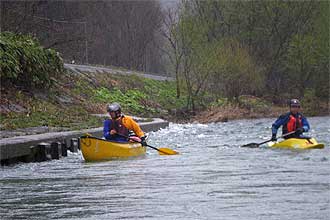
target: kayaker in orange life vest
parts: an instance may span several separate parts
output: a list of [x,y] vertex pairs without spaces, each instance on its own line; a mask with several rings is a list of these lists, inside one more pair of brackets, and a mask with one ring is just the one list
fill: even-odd
[[103,134],[104,134],[105,139],[113,141],[122,142],[128,142],[129,140],[129,131],[132,130],[135,134],[137,136],[142,140],[137,142],[141,142],[142,145],[146,145],[145,135],[138,124],[134,120],[132,117],[123,115],[121,112],[121,106],[117,103],[112,103],[107,106],[107,111],[110,115],[110,119],[106,119],[104,122]]
[[290,138],[298,138],[302,137],[302,133],[304,132],[308,132],[310,128],[309,124],[307,120],[300,112],[300,108],[301,106],[299,100],[295,99],[291,99],[289,104],[290,108],[290,112],[280,116],[272,125],[272,141],[276,141],[276,137],[277,131],[280,126],[282,126],[282,133],[283,135],[290,132],[295,131],[297,131],[291,135],[284,137],[285,139]]

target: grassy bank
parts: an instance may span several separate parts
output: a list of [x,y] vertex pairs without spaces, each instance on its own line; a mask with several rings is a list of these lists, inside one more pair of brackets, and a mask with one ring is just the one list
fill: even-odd
[[[176,88],[175,82],[159,81],[142,78],[134,75],[130,76],[115,75],[103,73],[84,73],[78,74],[70,72],[64,72],[54,81],[54,85],[50,88],[44,89],[34,89],[28,90],[19,88],[14,85],[1,85],[1,116],[0,121],[2,130],[7,130],[30,127],[43,126],[62,128],[63,130],[89,128],[102,126],[103,119],[92,114],[105,114],[105,108],[107,103],[114,102],[119,102],[122,106],[124,113],[131,115],[143,117],[160,117],[171,121],[182,122],[188,122],[197,121],[202,123],[215,122],[246,118],[275,117],[288,110],[286,106],[274,106],[271,102],[251,96],[241,96],[239,100],[235,102],[231,102],[224,98],[211,102],[193,114],[185,109],[185,104],[186,98],[184,94],[178,100],[176,97]],[[309,115],[308,104],[303,111]],[[324,112],[326,113],[327,105],[323,103]]]
[[123,113],[143,117],[154,117],[171,118],[168,112],[173,112],[173,109],[179,109],[184,107],[184,98],[177,99],[175,93],[175,82],[170,82],[158,81],[139,77],[135,75],[131,76],[115,75],[104,73],[83,73],[79,74],[66,71],[61,74],[54,82],[52,88],[42,89],[24,89],[17,87],[14,84],[1,86],[1,119],[0,117],[1,129],[13,129],[40,126],[61,127],[64,129],[78,129],[102,126],[103,119],[92,114],[105,114],[106,103],[118,102],[122,105]]

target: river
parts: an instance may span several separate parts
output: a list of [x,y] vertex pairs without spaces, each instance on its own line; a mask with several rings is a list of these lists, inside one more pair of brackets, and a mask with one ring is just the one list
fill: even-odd
[[264,219],[286,219],[290,220],[313,219],[330,220],[330,117],[313,117],[308,119],[312,128],[309,134],[327,146],[323,149],[305,150],[306,151],[271,149],[266,147],[256,148],[240,148],[241,145],[252,142],[261,142],[270,138],[270,126],[274,119],[238,120],[224,123],[200,124],[172,124],[167,128],[149,134],[148,143],[153,146],[170,148],[180,152],[180,155],[160,156],[154,149],[148,149],[148,153],[145,157],[128,160],[119,160],[95,163],[85,163],[80,152],[59,160],[40,163],[20,164],[0,168],[0,219],[149,219]]

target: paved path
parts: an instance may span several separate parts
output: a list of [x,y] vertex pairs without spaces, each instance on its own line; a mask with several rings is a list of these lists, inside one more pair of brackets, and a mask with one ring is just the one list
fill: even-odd
[[145,73],[127,70],[114,69],[112,68],[106,67],[102,67],[85,65],[67,64],[65,62],[64,67],[73,71],[77,73],[82,72],[90,72],[94,73],[103,72],[114,74],[129,75],[137,75],[143,77],[161,81],[174,81],[174,78],[170,77],[161,76],[149,74],[145,74]]

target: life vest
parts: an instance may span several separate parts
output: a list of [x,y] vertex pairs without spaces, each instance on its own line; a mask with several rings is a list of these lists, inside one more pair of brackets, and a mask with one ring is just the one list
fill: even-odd
[[290,113],[289,118],[288,122],[283,126],[283,134],[284,134],[297,130],[297,129],[302,127],[302,117],[299,113],[297,117],[296,117],[291,114]]
[[121,116],[120,119],[115,120],[111,119],[111,129],[109,130],[113,130],[113,129],[117,132],[118,136],[127,137],[128,139],[129,134],[129,130],[124,126],[122,120],[124,116]]

